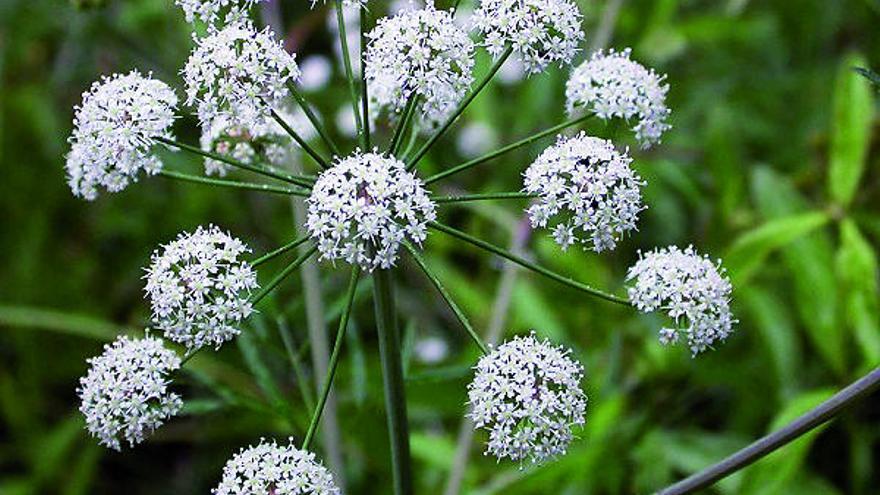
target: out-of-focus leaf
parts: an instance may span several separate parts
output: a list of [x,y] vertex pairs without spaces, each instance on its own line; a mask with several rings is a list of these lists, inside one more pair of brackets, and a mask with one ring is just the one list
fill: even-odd
[[774,294],[763,288],[751,286],[742,290],[738,290],[736,296],[748,311],[748,318],[757,332],[772,359],[780,391],[783,397],[787,396],[798,384],[801,351],[791,313],[787,305]]
[[[236,339],[245,362],[261,391],[266,395],[273,407],[282,412],[289,410],[288,405],[281,393],[280,388],[267,364],[264,360],[255,338],[250,331],[245,330]],[[286,418],[289,415],[284,414]]]
[[89,316],[42,308],[23,306],[0,306],[0,325],[48,331],[100,340],[111,340],[124,329],[110,322]]
[[97,473],[102,452],[102,448],[97,443],[91,442],[81,450],[77,452],[73,465],[63,483],[61,493],[64,495],[84,495],[88,493],[93,493],[91,489],[92,481]]
[[78,412],[71,415],[52,428],[46,435],[33,445],[31,454],[34,462],[32,470],[35,483],[41,486],[46,486],[50,481],[58,478],[66,469],[69,458],[73,453],[73,449],[77,441],[84,438],[83,418]]
[[835,84],[833,108],[833,120],[831,126],[831,142],[828,177],[828,188],[831,199],[845,207],[851,202],[863,173],[870,141],[870,132],[873,114],[873,96],[868,80],[853,72],[852,68],[865,65],[864,57],[855,54],[847,57],[842,61]]
[[771,220],[739,237],[724,257],[724,264],[731,276],[734,286],[743,286],[753,274],[759,269],[766,258],[774,251],[784,247],[793,241],[823,226],[830,219],[825,212],[810,212]]
[[836,265],[842,294],[844,321],[852,332],[864,359],[865,366],[875,366],[880,360],[880,313],[878,309],[878,264],[875,251],[852,220],[846,219],[840,225],[840,247],[837,254]]
[[517,328],[511,329],[520,332],[526,332],[531,329],[535,329],[543,337],[558,341],[565,335],[564,326],[560,321],[552,303],[547,300],[540,291],[536,290],[532,280],[521,278],[515,284],[512,296],[512,324]]
[[450,437],[418,432],[412,432],[410,436],[410,446],[412,451],[413,457],[429,465],[448,471],[455,455],[455,445]]

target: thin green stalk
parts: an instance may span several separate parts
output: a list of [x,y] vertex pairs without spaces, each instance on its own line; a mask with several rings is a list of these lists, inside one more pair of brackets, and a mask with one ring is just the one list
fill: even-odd
[[566,277],[534,263],[522,257],[451,227],[435,222],[430,222],[429,226],[433,228],[507,259],[556,281],[573,288],[608,301],[626,305],[630,304],[628,300],[612,295]]
[[325,169],[329,168],[330,166],[326,159],[319,154],[300,136],[295,131],[274,109],[270,109],[271,115],[276,122],[293,138],[314,161],[320,166]]
[[280,255],[292,250],[309,240],[310,236],[305,236],[293,240],[285,244],[278,248],[263,255],[251,262],[252,267],[256,267],[269,261]]
[[366,151],[370,151],[371,145],[370,119],[368,95],[368,88],[365,69],[366,65],[365,57],[367,42],[365,34],[367,21],[367,10],[365,5],[361,5],[360,14],[360,56],[361,78],[361,95],[363,122],[363,144]]
[[484,163],[509,152],[532,143],[542,138],[558,132],[564,129],[578,124],[587,120],[593,116],[593,114],[589,114],[584,116],[569,120],[540,132],[510,144],[494,151],[473,159],[427,178],[424,182],[427,185],[477,165]]
[[303,95],[299,91],[293,83],[289,83],[288,88],[293,96],[324,142],[325,144],[334,156],[339,156],[340,153],[338,148],[321,121],[313,111],[310,105]]
[[308,197],[310,194],[308,190],[282,187],[264,184],[241,182],[229,180],[216,179],[198,176],[167,170],[161,170],[158,175],[171,179],[200,184],[239,189],[244,190],[251,190],[272,193]]
[[239,161],[219,154],[203,150],[197,147],[169,139],[160,136],[152,138],[157,142],[205,157],[216,160],[229,165],[283,181],[301,186],[309,189],[313,188],[311,182],[298,177],[287,174],[281,173],[258,166]]
[[331,354],[327,373],[324,382],[323,390],[313,414],[311,421],[301,447],[302,450],[307,450],[317,430],[326,403],[330,393],[338,365],[341,350],[353,305],[360,271],[359,267],[355,265],[352,270],[346,298],[346,305],[341,317],[333,350]]
[[383,384],[385,399],[386,413],[392,456],[394,491],[395,495],[411,495],[413,491],[411,472],[411,461],[409,443],[409,432],[400,343],[397,325],[393,286],[390,270],[377,270],[373,273],[376,326],[379,340],[380,356],[383,372]]
[[313,246],[308,250],[292,262],[278,274],[264,287],[252,297],[251,302],[254,305],[258,304],[266,296],[273,290],[288,276],[312,256],[317,250],[317,246]]
[[459,105],[446,121],[429,139],[407,163],[407,169],[412,170],[420,160],[449,128],[467,107],[492,79],[513,51],[512,46],[509,46],[501,55],[490,70],[471,92]]
[[349,86],[351,96],[351,100],[357,131],[365,151],[368,151],[364,141],[364,134],[358,101],[358,94],[352,68],[347,38],[343,8],[343,0],[335,0],[336,8],[337,22],[345,71]]
[[434,196],[430,199],[437,203],[454,203],[506,199],[529,199],[537,197],[537,195],[532,193],[518,192],[501,192],[497,193],[487,193],[463,195],[439,196]]
[[833,418],[844,409],[873,392],[880,386],[880,367],[857,380],[828,399],[779,430],[765,436],[716,464],[701,471],[658,492],[659,495],[684,495],[710,486],[721,479],[753,463]]
[[489,351],[487,347],[471,325],[467,318],[437,277],[428,267],[420,253],[409,243],[403,244],[424,273],[430,280],[441,295],[466,331],[470,337],[484,354],[488,354]]
[[389,151],[392,156],[396,156],[399,151],[400,146],[402,142],[405,131],[408,127],[418,101],[418,96],[414,93],[412,93],[407,101],[396,127],[389,146]]
[[[279,319],[278,324],[278,329],[289,360],[293,369],[298,387],[304,403],[307,409],[313,409],[315,406],[315,400],[312,394],[302,363],[300,354],[296,351],[290,331],[289,327],[285,321]],[[303,345],[303,349],[307,346]]]

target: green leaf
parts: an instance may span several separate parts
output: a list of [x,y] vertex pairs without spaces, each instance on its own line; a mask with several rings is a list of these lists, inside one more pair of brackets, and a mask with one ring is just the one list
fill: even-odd
[[874,366],[880,359],[880,309],[878,309],[878,264],[875,251],[852,220],[847,219],[842,222],[840,229],[840,245],[836,260],[837,274],[840,282],[844,322],[852,332],[864,359],[864,366]]
[[765,260],[772,252],[813,231],[824,225],[830,219],[825,212],[810,212],[793,215],[771,220],[760,226],[741,235],[733,244],[724,258],[724,264],[731,276],[734,286],[743,286],[748,280],[761,266]]
[[839,69],[834,91],[831,143],[828,179],[828,188],[831,199],[845,207],[851,203],[864,169],[870,142],[870,135],[873,113],[873,97],[869,82],[851,69],[865,65],[864,57],[857,55],[850,55],[843,60]]
[[737,292],[737,296],[748,312],[748,319],[756,331],[756,335],[763,341],[764,346],[772,361],[781,395],[785,397],[798,385],[799,377],[801,352],[797,334],[790,309],[776,294],[761,287],[753,286]]
[[6,326],[40,330],[99,340],[112,340],[119,333],[125,329],[110,322],[85,315],[36,307],[24,306],[0,305],[0,324]]

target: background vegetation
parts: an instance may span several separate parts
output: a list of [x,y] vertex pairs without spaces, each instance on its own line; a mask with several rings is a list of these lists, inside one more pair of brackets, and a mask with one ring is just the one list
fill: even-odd
[[[686,350],[660,347],[655,332],[663,322],[587,297],[523,272],[514,280],[506,335],[531,329],[574,348],[587,370],[588,422],[566,457],[551,465],[525,470],[478,455],[478,443],[465,473],[464,490],[469,493],[645,493],[707,465],[797,415],[880,362],[877,245],[880,235],[880,188],[873,88],[851,68],[880,65],[880,3],[875,0],[723,0],[611,0],[620,14],[603,22],[604,2],[581,2],[589,38],[611,27],[610,47],[633,46],[635,58],[669,74],[673,129],[651,153],[633,150],[649,204],[638,233],[610,254],[560,253],[544,233],[535,234],[525,249],[554,268],[618,292],[639,248],[689,243],[724,260],[735,286],[734,309],[740,321],[736,334],[716,350],[692,360]],[[139,448],[120,454],[101,449],[83,430],[75,390],[86,360],[117,332],[141,329],[150,316],[142,295],[142,269],[154,247],[201,223],[218,223],[262,251],[294,236],[290,205],[282,198],[149,179],[91,204],[72,198],[62,168],[74,105],[97,75],[139,68],[173,83],[191,47],[188,26],[170,0],[5,0],[0,3],[0,429],[0,494],[209,493],[229,455],[262,437],[301,436],[307,424],[309,381],[296,382],[277,327],[289,324],[305,374],[310,374],[299,278],[292,278],[236,343],[196,360],[182,387],[188,411]],[[399,293],[407,353],[407,380],[418,493],[440,493],[450,469],[471,366],[478,356],[431,287],[410,264]],[[880,401],[873,397],[828,425],[717,485],[721,494],[869,494],[880,485]],[[375,336],[366,289],[337,379],[346,478],[350,493],[388,493],[390,470]],[[501,144],[562,121],[565,71],[554,69],[518,84],[490,86],[456,127],[476,120],[494,128]],[[428,242],[427,257],[480,329],[489,326],[502,263],[435,233]],[[304,0],[283,1],[285,37],[298,56],[333,53],[323,9],[309,11]],[[446,220],[504,246],[522,223],[518,204],[488,203],[447,212]],[[443,184],[467,191],[518,190],[520,172],[548,142],[543,141]],[[338,69],[327,90],[312,98],[329,119],[348,102]],[[347,274],[326,271],[327,320],[338,312]],[[433,152],[425,173],[463,160],[453,136]],[[189,116],[178,123],[179,134],[190,143],[198,139],[196,124]],[[199,161],[178,153],[167,159],[179,168],[200,169]],[[613,132],[594,122],[589,132]]]

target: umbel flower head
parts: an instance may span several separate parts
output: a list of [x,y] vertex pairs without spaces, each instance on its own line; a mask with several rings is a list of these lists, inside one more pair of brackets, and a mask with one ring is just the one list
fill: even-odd
[[465,95],[472,81],[474,45],[467,33],[454,23],[451,11],[436,10],[430,1],[424,9],[405,11],[393,17],[387,17],[378,21],[377,26],[366,36],[370,39],[366,54],[366,76],[375,107],[386,108],[399,112],[403,110],[409,98],[414,95],[419,98],[423,120],[430,125],[440,124]]
[[123,440],[132,446],[141,442],[169,418],[177,414],[183,405],[180,395],[170,392],[168,375],[180,368],[181,362],[177,354],[163,346],[161,339],[147,335],[144,339],[131,339],[122,335],[112,343],[106,345],[102,354],[87,361],[90,367],[86,375],[80,379],[78,394],[81,400],[80,411],[84,414],[87,428],[91,435],[97,438],[100,444],[119,451]]
[[100,187],[112,192],[119,192],[132,182],[136,181],[141,170],[151,175],[157,173],[162,167],[162,161],[150,152],[156,137],[171,138],[171,128],[178,99],[170,87],[164,83],[135,71],[123,75],[117,74],[97,80],[83,96],[82,104],[75,109],[74,129],[69,141],[71,148],[66,160],[67,180],[74,195],[89,200],[95,200]]
[[251,291],[258,287],[255,271],[249,263],[239,258],[250,250],[246,245],[214,226],[200,227],[193,233],[181,233],[177,239],[155,251],[145,277],[147,281],[145,290],[151,305],[154,324],[163,331],[168,339],[182,344],[191,350],[207,345],[218,347],[240,333],[238,325],[254,311],[248,297]]
[[669,87],[664,81],[666,76],[661,76],[630,59],[630,48],[622,51],[597,51],[586,61],[572,72],[566,88],[567,111],[572,115],[581,110],[595,112],[601,119],[619,118],[630,119],[636,116],[638,121],[633,130],[643,147],[648,147],[660,141],[661,135],[671,127],[666,121],[670,111],[667,107],[665,101]]
[[579,385],[583,375],[583,367],[570,357],[568,350],[537,339],[533,333],[525,337],[516,337],[500,346],[481,358],[475,368],[475,378],[468,388],[469,402],[472,408],[470,415],[477,429],[488,429],[489,437],[486,453],[501,459],[508,458],[515,461],[530,460],[534,463],[540,463],[564,454],[573,437],[571,427],[584,424],[586,397]]
[[244,16],[247,10],[256,3],[265,0],[175,0],[175,2],[184,12],[187,22],[193,23],[197,19],[199,19],[207,24],[212,25],[218,21],[221,12],[227,11],[227,20],[231,22]]
[[228,25],[221,30],[195,40],[197,45],[187,62],[182,72],[186,88],[187,104],[196,105],[199,118],[203,124],[209,123],[222,116],[235,124],[251,127],[258,125],[268,114],[271,107],[281,107],[283,100],[290,95],[286,84],[299,80],[300,72],[293,54],[288,53],[268,28],[258,32],[250,22],[242,20]]
[[644,209],[641,200],[640,188],[645,184],[630,167],[631,159],[626,153],[619,153],[610,141],[588,136],[583,132],[571,138],[560,136],[556,144],[546,149],[524,173],[524,191],[539,195],[539,201],[527,209],[532,227],[552,227],[554,240],[565,250],[573,243],[580,242],[597,252],[613,249],[621,236],[636,228],[639,212]]
[[699,256],[691,245],[683,251],[674,245],[646,253],[640,253],[640,260],[628,270],[627,280],[635,280],[635,284],[629,289],[629,299],[643,313],[663,309],[675,323],[675,328],[663,328],[660,332],[660,340],[664,345],[679,342],[683,333],[694,356],[711,347],[713,343],[724,340],[730,335],[734,322],[729,307],[730,296],[732,287],[719,263],[715,264],[705,255]]
[[279,446],[275,441],[269,442],[262,440],[259,445],[243,449],[229,460],[224,467],[222,479],[218,486],[212,490],[212,495],[255,495],[259,494],[292,495],[337,495],[341,493],[328,470],[316,461],[313,453],[298,449],[292,444],[292,440],[285,446]]
[[342,159],[318,177],[308,201],[307,230],[316,241],[322,259],[335,260],[341,259],[351,264],[357,264],[369,271],[379,268],[385,269],[394,266],[400,245],[407,240],[420,245],[426,236],[426,224],[436,218],[436,206],[423,187],[422,182],[406,169],[404,164],[397,159],[376,153],[356,153]]
[[581,26],[582,17],[577,5],[573,0],[481,0],[473,16],[473,24],[484,36],[486,49],[495,57],[501,54],[508,45],[513,45],[527,73],[539,73],[552,63],[569,64],[577,52],[584,35]]

